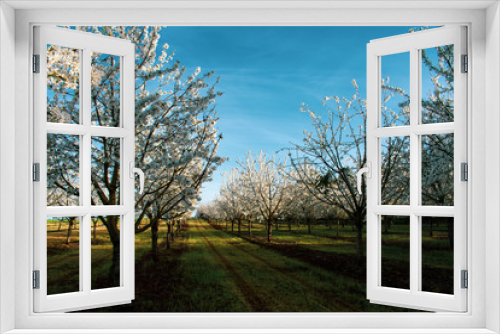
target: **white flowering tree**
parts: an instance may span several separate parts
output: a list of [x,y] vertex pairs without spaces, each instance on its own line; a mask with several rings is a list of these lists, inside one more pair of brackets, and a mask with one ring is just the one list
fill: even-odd
[[[302,184],[315,198],[324,203],[340,209],[356,227],[356,247],[358,259],[364,255],[363,239],[363,228],[365,223],[366,205],[366,192],[359,194],[356,188],[356,177],[355,173],[365,165],[366,161],[366,102],[361,97],[357,83],[354,79],[352,83],[356,93],[349,99],[336,96],[326,98],[323,102],[326,112],[320,113],[312,110],[304,103],[301,111],[309,114],[313,127],[313,132],[305,131],[303,140],[301,144],[294,144],[290,149],[291,162]],[[386,143],[388,152],[391,152],[392,159],[386,159],[383,166],[384,174],[393,173],[401,166],[408,148],[396,139]],[[400,92],[385,88],[386,102],[394,95]],[[391,185],[394,178],[386,177],[386,184]],[[408,115],[402,111],[401,115]],[[405,109],[405,105],[399,107]]]
[[[199,68],[187,76],[186,69],[173,59],[173,53],[168,54],[168,45],[158,48],[161,27],[76,27],[80,30],[131,40],[136,46],[135,72],[136,80],[135,118],[136,128],[136,165],[146,173],[145,194],[136,194],[136,234],[151,228],[153,256],[157,257],[158,226],[163,219],[171,220],[193,210],[204,182],[210,179],[214,171],[224,160],[216,154],[221,137],[215,127],[218,120],[214,107],[215,99],[222,94],[214,90],[219,80],[213,77],[213,72],[202,74]],[[79,116],[78,69],[78,51],[52,46],[49,50],[49,84],[48,121],[78,123]],[[120,126],[120,59],[112,55],[92,53],[92,124],[103,126]],[[92,205],[119,205],[120,193],[120,141],[113,138],[96,137],[92,142]],[[75,171],[79,170],[78,161],[72,154],[67,154],[67,159],[61,162],[47,161],[53,170],[49,183],[49,189],[59,188],[71,195],[78,202],[78,177],[68,176],[66,170]],[[106,227],[113,246],[113,264],[110,270],[109,279],[111,284],[117,283],[119,278],[119,254],[120,244],[119,219],[115,216],[98,217]],[[78,152],[78,143],[70,136],[59,138],[48,138],[48,157],[52,155],[57,156],[57,152]]]
[[244,219],[248,219],[248,234],[252,235],[252,223],[251,218],[258,214],[254,206],[254,202],[250,188],[245,186],[245,181],[241,172],[238,168],[234,168],[229,173],[224,175],[224,181],[221,189],[220,190],[220,197],[218,204],[225,213],[227,218],[231,220],[232,226],[232,232],[234,229],[234,223],[236,220],[238,227],[238,234],[241,234],[242,223]]
[[312,192],[316,190],[313,184],[308,185],[304,184],[310,180],[315,180],[319,176],[318,172],[309,165],[307,166],[302,166],[301,171],[307,176],[299,175],[295,169],[289,172],[290,181],[292,182],[292,186],[290,187],[290,191],[294,200],[290,205],[288,210],[285,213],[285,217],[288,221],[289,230],[291,228],[291,220],[305,223],[308,229],[308,233],[311,234],[312,224],[318,219],[323,218],[327,218],[327,205],[318,199]]
[[285,214],[293,200],[293,192],[290,190],[292,185],[286,167],[286,159],[282,162],[273,155],[270,159],[261,151],[259,155],[253,156],[249,151],[245,161],[238,161],[241,177],[241,186],[245,188],[248,194],[246,200],[250,205],[254,206],[267,225],[267,241],[271,242],[273,227],[277,219]]
[[234,222],[236,221],[238,225],[238,234],[241,234],[241,222],[243,213],[242,210],[243,210],[240,193],[241,187],[239,183],[240,174],[238,169],[232,169],[228,174],[224,173],[223,180],[223,184],[220,190],[220,194],[219,205],[225,213],[227,219],[231,221],[231,231],[234,231]]

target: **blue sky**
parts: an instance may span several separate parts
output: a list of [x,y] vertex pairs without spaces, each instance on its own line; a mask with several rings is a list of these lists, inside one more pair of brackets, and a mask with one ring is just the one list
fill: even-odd
[[[221,79],[218,90],[225,94],[216,101],[216,109],[220,120],[217,126],[224,136],[219,149],[219,155],[231,158],[214,174],[214,180],[203,187],[202,202],[208,202],[217,196],[222,180],[222,173],[235,167],[237,159],[243,159],[249,150],[256,154],[261,150],[269,155],[284,147],[288,147],[290,142],[301,142],[303,130],[309,129],[309,115],[298,110],[303,101],[314,110],[323,110],[320,101],[326,96],[340,96],[351,97],[354,93],[351,81],[356,79],[364,99],[366,90],[366,45],[371,40],[406,33],[411,27],[165,27],[161,32],[160,46],[168,42],[171,51],[175,50],[175,58],[192,71],[199,65],[203,73],[212,69]],[[400,84],[406,89],[408,84],[405,80],[408,70],[402,74],[395,73],[406,65],[404,57],[395,58],[390,65],[391,84]]]

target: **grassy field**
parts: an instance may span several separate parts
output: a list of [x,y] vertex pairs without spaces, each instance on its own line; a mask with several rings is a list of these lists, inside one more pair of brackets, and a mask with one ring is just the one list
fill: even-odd
[[[235,224],[235,231],[225,231],[225,224],[210,224],[201,220],[190,220],[176,239],[172,248],[168,250],[161,243],[159,262],[154,262],[150,256],[150,234],[146,232],[136,235],[136,298],[131,304],[94,310],[104,312],[376,312],[405,310],[371,304],[366,300],[365,281],[365,260],[358,261],[355,257],[354,239],[355,233],[350,226],[340,227],[338,238],[336,226],[314,226],[310,235],[306,226],[293,226],[291,232],[284,226],[273,233],[273,242],[267,245],[265,226],[254,223],[251,237],[243,225],[240,237]],[[70,245],[64,245],[66,231],[49,233],[49,263],[57,263],[57,267],[66,268],[54,271],[52,282],[54,286],[65,286],[64,282],[75,273],[75,250],[78,251],[76,231]],[[404,226],[392,226],[384,242],[387,249],[387,270],[392,270],[395,278],[387,284],[402,281],[397,276],[405,267],[404,246],[409,238]],[[106,243],[106,232],[102,226],[98,231],[98,243],[93,251],[98,259],[92,263],[96,281],[106,280],[111,257],[111,244]],[[437,270],[447,264],[443,259],[446,255],[444,232],[435,230],[432,238],[424,242],[434,247],[426,247],[433,255],[428,257],[428,267]],[[161,228],[159,233],[162,238],[166,235],[165,228]],[[450,270],[441,268],[441,272]]]

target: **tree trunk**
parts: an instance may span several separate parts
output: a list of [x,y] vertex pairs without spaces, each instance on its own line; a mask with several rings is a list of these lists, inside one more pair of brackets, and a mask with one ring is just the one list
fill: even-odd
[[448,228],[448,234],[450,249],[453,250],[454,248],[454,219],[452,218],[447,218]]
[[307,218],[306,221],[308,229],[308,234],[311,234],[311,219]]
[[241,219],[239,219],[237,220],[238,226],[238,234],[240,237],[241,233]]
[[268,220],[267,225],[267,240],[269,244],[271,242],[272,234],[272,229],[273,223],[272,225],[272,220]]
[[98,219],[95,219],[93,222],[93,239],[95,245],[97,242],[97,229]]
[[339,237],[339,232],[340,224],[340,220],[337,219],[337,231],[336,236]]
[[234,219],[231,219],[231,232],[234,232]]
[[356,245],[357,257],[358,259],[362,259],[364,254],[363,243],[363,220],[362,218],[358,218],[355,222],[356,228]]
[[288,222],[288,231],[291,232],[292,230],[292,222],[290,219]]
[[158,260],[158,220],[156,220],[152,222],[151,227],[151,234],[152,250],[151,248],[152,256],[153,259],[156,263]]
[[170,249],[171,245],[171,240],[172,242],[171,236],[171,232],[172,228],[171,221],[169,220],[167,220],[167,228],[166,245],[166,249]]
[[170,225],[169,230],[170,235],[170,239],[171,243],[173,243],[175,239],[174,229],[175,227],[175,221],[169,221]]
[[384,219],[383,225],[384,227],[384,234],[388,234],[389,232],[390,227],[392,224],[392,220],[391,216],[386,216]]
[[67,233],[66,244],[70,245],[70,241],[71,233],[75,218],[74,217],[70,217],[68,223],[68,229]]
[[120,286],[120,232],[118,226],[118,218],[115,216],[109,216],[105,221],[105,226],[107,227],[108,231],[113,247],[113,253],[112,264],[109,272],[108,279],[109,287],[116,287]]
[[119,236],[118,239],[117,243],[113,243],[113,257],[108,278],[110,288],[111,287],[119,287],[120,285],[120,245]]
[[61,231],[62,225],[62,221],[64,220],[60,219],[59,222],[58,231]]

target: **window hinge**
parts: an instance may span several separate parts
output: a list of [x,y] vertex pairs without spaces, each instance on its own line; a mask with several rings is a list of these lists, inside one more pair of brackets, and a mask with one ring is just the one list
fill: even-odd
[[33,181],[38,182],[40,181],[40,164],[38,163],[34,163],[33,166],[33,172],[32,170],[33,176]]
[[461,73],[468,73],[468,55],[463,54],[462,56],[461,54]]
[[468,164],[466,163],[461,163],[461,181],[468,181]]
[[33,73],[40,73],[40,55],[36,54],[34,54],[33,57]]
[[468,287],[468,271],[466,270],[461,270],[461,288],[463,289],[467,289]]
[[38,270],[34,270],[33,273],[33,278],[32,276],[33,282],[33,289],[40,289],[40,271]]

